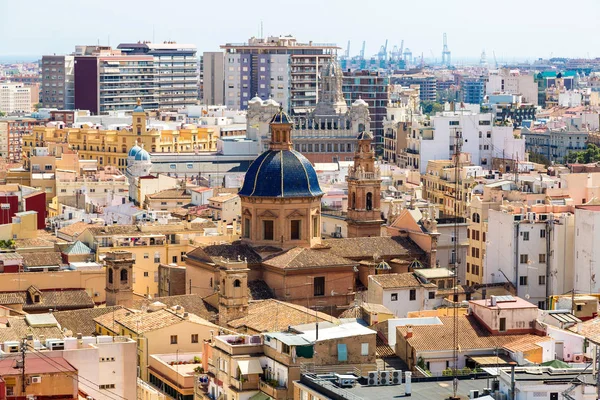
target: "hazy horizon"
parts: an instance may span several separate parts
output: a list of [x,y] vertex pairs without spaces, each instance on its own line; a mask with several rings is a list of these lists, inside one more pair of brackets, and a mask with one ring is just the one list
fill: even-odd
[[[15,15],[27,18],[5,18],[0,26],[0,55],[2,59],[40,57],[45,54],[69,54],[77,44],[109,44],[115,47],[120,43],[147,40],[161,42],[167,40],[195,44],[199,53],[219,50],[219,45],[229,42],[246,42],[250,36],[259,36],[262,20],[264,36],[292,34],[300,41],[336,43],[340,48],[338,54],[343,54],[350,39],[350,56],[357,55],[364,40],[366,44],[365,57],[375,55],[387,39],[389,52],[404,39],[404,47],[412,50],[413,56],[424,55],[425,59],[441,59],[443,32],[447,33],[452,60],[478,60],[482,51],[486,50],[488,62],[492,64],[494,51],[499,61],[531,61],[548,57],[593,58],[599,55],[600,39],[595,30],[595,18],[600,15],[600,3],[596,0],[580,0],[577,5],[577,18],[561,18],[565,3],[557,0],[527,1],[506,0],[502,3],[486,4],[474,0],[414,2],[382,1],[366,8],[362,2],[334,0],[326,1],[306,0],[287,7],[255,7],[239,0],[229,0],[224,7],[209,5],[203,2],[178,2],[176,9],[167,9],[164,2],[149,0],[142,2],[120,2],[113,0],[92,3],[75,0],[61,0],[51,3],[35,0],[27,2],[7,2],[2,6],[6,16]],[[590,23],[582,22],[581,14],[590,16]]]

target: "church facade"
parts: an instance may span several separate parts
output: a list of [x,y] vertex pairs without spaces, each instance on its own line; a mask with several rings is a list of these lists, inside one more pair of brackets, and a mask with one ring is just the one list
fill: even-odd
[[[352,161],[355,149],[357,136],[362,132],[369,132],[371,128],[371,119],[369,115],[368,104],[362,99],[356,100],[349,108],[342,94],[342,86],[343,74],[336,60],[331,60],[323,70],[321,78],[322,83],[317,104],[314,110],[304,116],[295,116],[292,121],[294,130],[294,149],[304,155],[312,163],[325,163],[341,161]],[[247,121],[247,131],[248,137],[261,143],[261,149],[267,150],[269,141],[269,122],[279,104],[270,99],[264,101],[256,97],[248,102]]]

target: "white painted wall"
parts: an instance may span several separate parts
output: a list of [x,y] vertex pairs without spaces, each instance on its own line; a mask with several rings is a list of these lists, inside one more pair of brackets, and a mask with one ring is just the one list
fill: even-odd
[[600,232],[595,232],[595,227],[600,225],[600,207],[595,207],[591,209],[576,208],[575,213],[575,238],[574,251],[575,255],[574,264],[575,272],[574,289],[579,293],[596,293],[600,291]]

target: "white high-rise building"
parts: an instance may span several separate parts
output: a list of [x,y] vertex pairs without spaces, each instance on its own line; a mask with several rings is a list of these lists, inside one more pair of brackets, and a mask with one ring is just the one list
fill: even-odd
[[445,111],[431,117],[431,124],[425,128],[416,125],[409,134],[407,142],[407,152],[410,158],[416,158],[410,165],[415,166],[420,169],[421,173],[426,173],[428,160],[450,160],[455,151],[456,137],[457,132],[462,135],[462,152],[470,154],[472,164],[481,166],[485,169],[492,169],[492,158],[504,158],[525,160],[525,143],[524,139],[514,137],[512,126],[494,126],[494,116],[490,113],[479,113],[471,111]]
[[31,89],[20,83],[2,83],[0,86],[0,112],[9,113],[28,113],[32,111],[31,94]]
[[500,70],[490,71],[486,85],[486,95],[506,93],[504,94],[522,95],[522,103],[530,103],[538,106],[538,86],[534,79],[533,75],[523,74],[516,70],[502,69]]

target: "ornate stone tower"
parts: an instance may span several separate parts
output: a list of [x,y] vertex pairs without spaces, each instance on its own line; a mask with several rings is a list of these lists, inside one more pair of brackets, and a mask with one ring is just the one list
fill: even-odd
[[132,126],[133,130],[137,135],[141,135],[146,132],[147,124],[146,119],[146,115],[145,111],[141,105],[141,100],[142,99],[138,98],[136,107],[132,110]]
[[336,114],[345,114],[348,110],[347,104],[343,96],[342,88],[343,80],[343,73],[336,59],[332,58],[326,66],[322,69],[321,76],[321,87],[319,93],[319,99],[316,107],[314,111],[314,116],[324,116],[322,115],[332,116]]
[[107,253],[105,258],[106,266],[106,306],[120,305],[131,308],[133,299],[132,278],[132,272],[134,261],[131,252],[125,251],[115,251]]
[[219,265],[219,324],[224,326],[229,321],[241,318],[247,315],[248,309],[248,272],[250,271],[245,260],[231,261],[227,259],[222,259],[216,263]]
[[380,189],[381,181],[379,168],[375,169],[375,161],[374,152],[371,148],[371,143],[373,138],[370,133],[365,131],[360,133],[357,139],[358,143],[354,158],[354,166],[349,170],[347,178],[348,186],[348,210],[346,219],[348,226],[348,237],[363,237],[380,236],[381,226],[384,221],[381,219],[380,202]]

